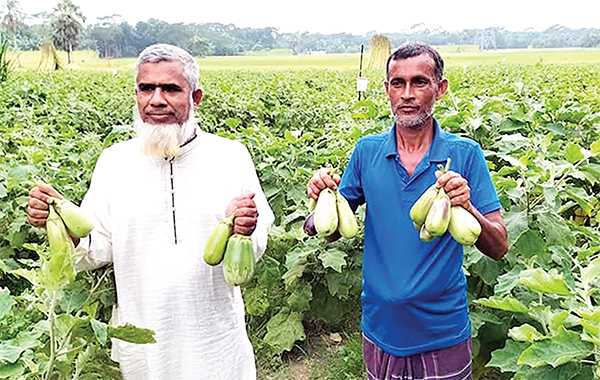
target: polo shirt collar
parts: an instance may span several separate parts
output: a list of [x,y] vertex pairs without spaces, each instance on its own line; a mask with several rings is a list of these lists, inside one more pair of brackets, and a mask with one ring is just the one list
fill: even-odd
[[[445,163],[449,156],[449,152],[445,137],[437,120],[434,117],[433,121],[434,125],[434,134],[432,143],[423,159],[427,159],[431,162],[436,163]],[[395,121],[388,134],[388,137],[385,143],[384,148],[385,155],[387,158],[398,155],[396,141],[396,124]]]

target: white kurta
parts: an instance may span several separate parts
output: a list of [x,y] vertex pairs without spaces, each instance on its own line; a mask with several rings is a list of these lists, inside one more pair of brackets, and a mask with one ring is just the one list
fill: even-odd
[[255,380],[256,374],[253,350],[246,333],[243,302],[240,289],[225,283],[221,266],[208,266],[203,259],[203,249],[208,236],[224,217],[225,209],[232,199],[246,191],[253,191],[259,214],[258,225],[252,236],[257,258],[266,248],[268,229],[275,218],[261,189],[251,157],[245,147],[240,143],[198,130],[198,136],[183,148],[180,155],[172,161],[141,155],[137,138],[120,143],[105,150],[98,159],[89,190],[81,206],[92,212],[98,221],[93,233],[79,243],[78,269],[90,269],[109,263],[114,263],[118,307],[113,315],[113,323],[120,325],[128,323],[155,331],[156,344],[135,345],[113,339],[113,358],[120,362],[123,375],[127,380]]

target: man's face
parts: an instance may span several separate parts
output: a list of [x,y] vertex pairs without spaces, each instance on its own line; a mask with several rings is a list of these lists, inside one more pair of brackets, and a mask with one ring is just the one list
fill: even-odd
[[155,63],[145,63],[140,66],[136,80],[136,99],[140,116],[144,122],[152,124],[182,124],[189,118],[191,104],[195,107],[199,104],[203,93],[199,90],[192,94],[190,86],[183,75],[183,68],[181,63],[177,61],[162,61]]
[[411,129],[419,129],[425,126],[427,121],[431,119],[435,102],[443,96],[449,83],[444,79],[438,83],[435,77],[435,62],[427,53],[421,55],[404,59],[390,61],[388,74],[385,87],[388,98],[398,126]]

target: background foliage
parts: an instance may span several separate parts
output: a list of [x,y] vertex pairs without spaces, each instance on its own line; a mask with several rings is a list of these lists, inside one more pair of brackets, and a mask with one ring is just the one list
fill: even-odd
[[[496,263],[472,249],[466,250],[464,267],[468,277],[476,379],[495,374],[509,379],[591,379],[598,373],[596,354],[600,345],[600,311],[597,300],[600,275],[598,197],[600,174],[600,85],[598,64],[564,65],[496,65],[448,69],[451,90],[437,105],[436,116],[445,129],[474,138],[484,149],[503,207],[512,247],[506,259]],[[303,348],[308,334],[319,331],[351,333],[358,331],[362,237],[330,243],[302,234],[302,222],[307,213],[306,182],[315,169],[325,165],[341,173],[358,137],[387,130],[391,123],[380,71],[367,72],[371,85],[362,102],[356,102],[355,71],[307,70],[267,72],[233,71],[201,72],[205,98],[197,116],[203,129],[243,142],[252,153],[263,188],[277,217],[268,248],[259,265],[254,281],[244,289],[249,334],[262,365],[276,365],[284,353]],[[38,271],[45,242],[43,231],[27,226],[25,211],[28,191],[39,177],[47,181],[78,203],[87,189],[96,158],[104,147],[129,137],[133,96],[131,72],[122,73],[63,71],[47,74],[32,72],[12,72],[9,80],[0,87],[0,356],[0,378],[14,378],[43,369],[50,336],[38,325],[47,319],[48,301],[26,274]],[[110,268],[80,275],[71,289],[94,294],[92,304],[70,302],[58,310],[68,319],[89,317],[105,324],[111,305]],[[108,357],[109,343],[97,340],[104,335],[85,328],[77,337],[84,346],[90,346],[109,370],[115,370]],[[349,372],[361,371],[354,351],[345,351]],[[73,374],[77,369],[64,367],[64,373]],[[364,209],[359,207],[358,216],[361,225]],[[96,368],[88,368],[89,374],[102,373]]]
[[[15,47],[22,50],[36,50],[51,37],[57,47],[69,52],[77,46],[98,52],[101,58],[135,57],[148,45],[156,43],[167,43],[180,46],[196,56],[231,56],[279,49],[298,54],[317,52],[336,53],[358,53],[363,45],[368,47],[374,31],[363,35],[343,33],[326,34],[302,32],[284,33],[273,27],[255,28],[240,28],[232,24],[210,23],[170,23],[157,19],[151,19],[131,25],[118,14],[106,15],[83,27],[86,17],[71,0],[60,0],[54,9],[28,16],[24,13],[18,0],[4,0],[0,13],[0,29],[9,33],[13,38]],[[543,31],[526,30],[520,31],[510,31],[500,27],[491,27],[483,29],[467,29],[451,32],[438,28],[428,28],[421,24],[416,24],[407,29],[384,31],[395,47],[407,40],[419,40],[434,45],[475,45],[482,50],[535,48],[600,47],[600,28],[573,29],[559,25],[554,25]]]

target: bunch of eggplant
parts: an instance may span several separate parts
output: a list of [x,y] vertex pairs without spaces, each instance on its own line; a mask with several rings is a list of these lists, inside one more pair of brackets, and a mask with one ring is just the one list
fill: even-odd
[[318,235],[330,239],[338,237],[353,238],[358,232],[358,225],[354,213],[345,198],[336,190],[326,188],[320,192],[319,196],[316,202],[311,198],[311,206],[309,206],[310,212],[304,223],[304,230],[307,235],[312,236]]
[[[425,242],[430,242],[448,231],[455,240],[461,244],[466,245],[473,245],[477,240],[481,232],[481,226],[478,220],[468,211],[461,206],[452,206],[449,198],[443,188],[438,188],[437,183],[430,186],[419,198],[412,207],[410,211],[410,216],[420,235],[420,239]],[[449,158],[445,167],[440,167],[443,173],[448,171],[450,160]]]

